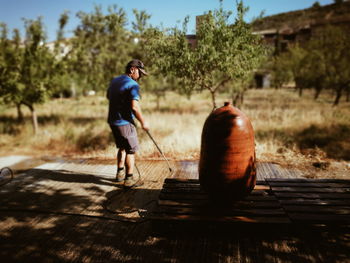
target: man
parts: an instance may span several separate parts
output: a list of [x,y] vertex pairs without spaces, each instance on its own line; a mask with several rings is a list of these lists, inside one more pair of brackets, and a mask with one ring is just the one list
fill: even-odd
[[140,186],[144,183],[141,178],[134,175],[135,154],[139,147],[137,134],[134,120],[135,116],[140,123],[142,128],[147,131],[149,128],[147,123],[142,115],[139,103],[140,98],[138,81],[142,76],[147,74],[144,68],[144,64],[139,59],[133,59],[126,65],[125,74],[114,78],[111,82],[107,92],[107,97],[109,101],[109,105],[108,122],[110,126],[118,149],[117,160],[118,169],[116,175],[116,181],[120,182],[124,181],[124,187],[128,188]]

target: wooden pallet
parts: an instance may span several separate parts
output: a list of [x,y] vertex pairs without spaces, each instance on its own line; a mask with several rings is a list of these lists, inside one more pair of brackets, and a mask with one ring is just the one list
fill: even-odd
[[269,185],[273,193],[277,198],[290,219],[295,224],[309,224],[336,225],[350,225],[350,180],[326,179],[266,179],[267,184]]
[[268,225],[288,227],[296,225],[314,225],[319,224],[350,225],[350,180],[276,179],[267,179],[263,181],[258,181],[256,186],[252,193],[243,200],[234,202],[224,207],[220,207],[209,200],[208,195],[201,189],[198,179],[183,179],[167,178],[160,193],[156,210],[151,214],[154,225],[161,225],[166,227],[170,225],[187,223],[188,227],[221,225],[225,226],[246,226],[250,228],[254,226],[263,227]]

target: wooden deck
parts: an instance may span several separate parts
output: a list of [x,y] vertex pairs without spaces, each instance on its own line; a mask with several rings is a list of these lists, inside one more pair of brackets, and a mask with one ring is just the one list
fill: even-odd
[[[189,179],[198,180],[197,162],[173,162],[174,172],[170,174],[165,162],[159,161],[145,161],[137,163],[146,185],[136,189],[124,190],[121,185],[113,182],[116,167],[110,162],[104,163],[86,160],[64,161],[65,160],[33,161],[24,160],[19,163],[10,163],[16,173],[12,181],[0,187],[0,262],[190,262],[349,262],[350,233],[348,228],[315,230],[306,229],[302,232],[280,233],[272,227],[269,231],[244,232],[223,234],[210,233],[204,230],[200,233],[188,234],[184,231],[167,235],[159,235],[152,227],[150,216],[157,208],[158,202],[165,180]],[[302,173],[285,169],[276,164],[266,163],[258,163],[258,180],[268,182],[270,187],[277,193],[284,194],[284,205],[289,207],[294,214],[297,201],[303,200],[303,190],[297,185],[284,185],[292,180],[304,178]],[[338,214],[349,216],[348,198],[343,204],[334,197],[338,194],[343,194],[349,189],[328,181],[328,187],[324,187],[315,181],[312,187],[315,195],[326,195],[327,200],[337,201]],[[337,193],[331,191],[335,186],[345,191]],[[298,198],[288,197],[290,194],[294,195],[297,190],[299,194]],[[310,205],[319,198],[309,198]],[[326,208],[320,215],[329,215]],[[0,158],[0,166],[6,165]],[[286,190],[280,191],[283,183]]]
[[[166,232],[171,224],[176,231],[199,229],[200,231],[208,226],[212,228],[216,225],[215,232],[220,228],[224,231],[232,230],[245,232],[266,230],[268,232],[276,228],[295,231],[299,228],[334,227],[345,227],[350,226],[350,180],[326,179],[312,179],[268,178],[258,181],[253,191],[245,199],[224,204],[220,202],[213,202],[201,188],[198,179],[184,179],[166,178],[160,194],[156,209],[151,213],[155,228],[163,227]],[[270,163],[264,165],[276,169]]]

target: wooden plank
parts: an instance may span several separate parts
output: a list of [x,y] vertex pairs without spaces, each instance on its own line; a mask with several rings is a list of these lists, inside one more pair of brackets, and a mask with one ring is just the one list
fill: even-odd
[[[164,180],[164,184],[166,185],[171,184],[182,184],[191,185],[191,184],[198,185],[196,184],[200,185],[199,179],[193,179],[175,178],[167,178]],[[266,185],[266,184],[265,180],[257,180],[256,185]]]
[[205,191],[199,188],[191,188],[183,187],[181,188],[176,187],[172,188],[164,188],[160,191],[163,193],[180,193],[178,194],[187,193],[191,193],[195,195],[196,194],[208,194]]
[[324,214],[320,214],[314,213],[316,214],[307,213],[309,214],[301,213],[288,213],[288,215],[292,222],[301,223],[311,223],[315,224],[318,223],[322,224],[322,223],[326,224],[331,223],[341,223],[350,224],[350,215],[344,215]]
[[201,216],[208,215],[214,215],[218,217],[234,215],[235,216],[251,215],[262,216],[286,216],[286,214],[282,208],[267,209],[265,208],[251,208],[247,209],[237,208],[229,207],[231,208],[225,208],[219,209],[221,208],[207,207],[189,207],[159,206],[154,213],[166,214],[189,215],[197,215]]
[[311,187],[277,187],[271,186],[271,190],[274,192],[284,192],[307,193],[348,193],[350,196],[350,189],[346,188],[331,188]]
[[312,182],[306,181],[308,182],[269,182],[268,184],[273,187],[309,187],[332,188],[349,188],[350,186],[349,184],[339,183],[330,183],[324,182],[326,183],[319,182],[321,183]]
[[199,185],[199,180],[197,179],[191,179],[175,178],[166,178],[164,181],[164,183],[186,183],[184,184],[189,183],[198,183]]
[[312,183],[336,183],[350,185],[350,180],[344,179],[315,179],[299,178],[295,179],[287,178],[267,178],[265,179],[267,183],[274,182],[278,182],[297,183],[303,183],[307,182]]
[[[199,184],[190,183],[186,184],[187,183],[180,183],[175,182],[171,183],[164,183],[163,188],[164,189],[173,189],[182,188],[195,189],[199,189],[201,188]],[[266,185],[259,184],[254,187],[254,190],[270,190],[270,186]]]
[[311,206],[309,205],[318,206],[328,206],[326,205],[339,206],[350,205],[350,200],[348,199],[344,200],[340,199],[310,199],[299,198],[295,199],[291,199],[283,200],[285,199],[280,199],[279,202],[281,205],[298,205]]
[[174,183],[164,183],[163,188],[200,188],[200,185],[199,184],[191,183],[185,184],[187,183],[178,183],[172,182]]
[[[189,188],[183,187],[185,188],[163,188],[161,191],[161,193],[172,193],[177,194],[175,193],[182,194],[187,194],[200,195],[202,194],[207,195],[207,193],[203,190],[199,188]],[[255,189],[248,195],[268,195],[268,193],[264,190],[255,190]]]
[[152,220],[167,221],[178,221],[176,222],[185,221],[199,222],[201,223],[206,222],[211,223],[216,222],[214,223],[225,222],[238,223],[261,224],[290,224],[291,222],[289,218],[285,217],[273,217],[251,216],[229,216],[221,217],[206,215],[207,216],[187,215],[176,215],[160,214],[152,216]]
[[[167,195],[169,198],[174,199],[178,197],[180,200],[183,199],[191,199],[192,196],[194,199],[198,199],[209,198],[209,196],[206,192],[202,191],[194,191],[186,189],[162,189],[160,193],[161,199],[166,199]],[[262,197],[262,198],[267,200],[269,196],[273,201],[275,198],[274,196],[269,194],[265,191],[261,190],[253,190],[249,195],[244,198],[240,199],[243,200],[257,200],[255,199],[250,199],[255,197],[258,198]]]
[[283,205],[283,208],[288,212],[300,212],[310,214],[316,213],[320,213],[324,214],[325,213],[335,215],[333,214],[342,215],[350,215],[350,206],[305,206],[287,205]]
[[[210,204],[209,200],[179,200],[181,201],[173,200],[158,200],[158,205],[163,206],[169,206],[188,207],[192,207],[205,206]],[[230,206],[235,207],[240,207],[245,208],[249,207],[254,208],[268,208],[281,207],[281,206],[279,202],[275,200],[271,201],[238,201],[231,204],[230,205]]]
[[260,180],[264,180],[265,178],[269,178],[270,176],[270,172],[266,167],[266,163],[264,163],[258,162],[257,165],[257,179]]
[[295,170],[287,169],[275,163],[265,163],[265,167],[270,171],[270,176],[264,178],[267,179],[280,178],[291,179],[296,178],[302,176],[301,172]]
[[[207,194],[200,194],[196,195],[190,194],[189,193],[185,194],[185,193],[180,195],[176,193],[162,193],[162,191],[159,195],[159,199],[164,200],[208,200],[209,198]],[[255,201],[266,201],[277,200],[275,196],[271,195],[250,195],[246,197],[242,200]]]
[[301,193],[290,192],[292,193],[284,192],[274,192],[274,195],[278,198],[297,198],[316,199],[341,199],[339,200],[346,199],[350,199],[350,194],[346,193]]
[[260,179],[264,178],[264,179],[268,178],[272,178],[276,177],[276,176],[272,168],[271,169],[269,163],[262,162],[257,164],[257,171],[258,179]]
[[[348,180],[328,180],[296,178],[291,179],[281,178],[267,178],[265,183],[260,181],[252,192],[243,200],[230,204],[230,207],[226,209],[212,209],[209,197],[205,192],[200,189],[200,185],[198,180],[179,180],[173,179],[165,182],[159,198],[157,216],[166,223],[167,220],[182,221],[195,221],[200,224],[207,221],[224,222],[241,222],[235,217],[254,217],[263,216],[262,222],[273,223],[276,216],[283,218],[291,216],[292,222],[313,224],[321,222],[325,223],[340,222],[344,223],[350,215],[350,191],[348,185],[350,185]],[[264,165],[260,168],[271,177],[278,176],[281,172],[278,168],[268,165]],[[246,219],[245,223],[254,222]],[[321,215],[318,218],[314,215]]]

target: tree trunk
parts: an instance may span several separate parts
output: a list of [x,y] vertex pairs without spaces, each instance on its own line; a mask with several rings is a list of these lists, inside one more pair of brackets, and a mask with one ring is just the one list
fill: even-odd
[[240,94],[240,101],[241,105],[243,105],[244,99],[244,92],[243,90]]
[[342,95],[342,90],[343,90],[342,88],[338,88],[336,91],[336,96],[334,101],[333,106],[337,106],[339,103],[340,99]]
[[349,102],[350,100],[350,90],[348,87],[346,95],[346,102]]
[[38,131],[38,121],[35,109],[34,108],[33,106],[32,108],[32,118],[33,126],[34,134],[36,135]]
[[232,94],[232,102],[233,106],[237,106],[237,102],[239,98],[239,93],[236,93],[235,96],[233,92]]
[[316,79],[315,84],[315,89],[314,100],[317,100],[318,99],[321,92],[323,88],[323,86],[322,82],[323,78],[321,77],[320,77]]
[[303,92],[303,88],[300,86],[298,86],[299,96],[300,97],[302,97]]
[[240,91],[242,92],[237,92],[236,94],[232,94],[232,102],[233,106],[238,107],[242,105],[244,101],[244,91]]
[[217,107],[216,100],[216,96],[215,91],[217,90],[213,90],[209,89],[209,90],[211,94],[213,106],[213,110],[215,110]]
[[23,113],[21,109],[21,104],[19,103],[20,104],[16,104],[17,112],[17,119],[18,123],[23,123],[24,119]]
[[32,119],[33,131],[35,135],[37,134],[38,130],[38,121],[35,109],[33,105],[29,104],[25,104],[30,110],[32,115]]
[[302,97],[303,92],[303,88],[302,81],[301,82],[300,78],[295,78],[295,83],[296,87],[295,87],[298,92],[300,98],[301,97]]
[[321,88],[317,88],[315,89],[314,100],[317,100],[320,94],[322,89]]

